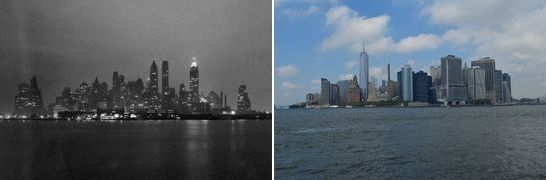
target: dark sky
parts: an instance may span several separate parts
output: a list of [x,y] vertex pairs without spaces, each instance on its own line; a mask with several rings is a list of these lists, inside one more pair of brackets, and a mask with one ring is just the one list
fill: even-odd
[[193,56],[197,56],[200,72],[200,91],[205,93],[223,90],[228,92],[228,105],[235,107],[236,93],[239,85],[246,84],[253,108],[259,110],[271,110],[271,23],[271,0],[265,0],[98,0],[0,0],[0,85],[0,113],[12,112],[18,83],[29,82],[32,75],[38,76],[38,84],[42,91],[46,105],[54,101],[55,96],[59,96],[64,87],[76,88],[84,81],[90,84],[96,77],[108,83],[111,89],[113,71],[117,71],[126,76],[126,80],[147,79],[150,65],[154,58],[170,61],[170,84],[178,89],[178,84],[183,83],[188,87],[190,62]]

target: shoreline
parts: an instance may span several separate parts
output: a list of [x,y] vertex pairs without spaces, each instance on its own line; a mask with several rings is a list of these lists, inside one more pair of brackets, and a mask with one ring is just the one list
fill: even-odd
[[77,121],[135,121],[149,121],[149,120],[153,121],[176,120],[272,120],[272,114],[246,114],[238,115],[222,114],[218,115],[208,114],[192,114],[190,115],[183,115],[166,117],[156,116],[152,116],[148,118],[118,118],[112,119],[90,118],[80,118],[82,119],[74,118],[15,118],[5,118],[0,120],[17,121]]
[[435,108],[439,107],[448,108],[469,107],[491,107],[512,106],[535,106],[546,105],[546,104],[509,104],[489,105],[466,105],[446,106],[438,104],[436,105],[416,106],[402,106],[398,105],[394,106],[367,106],[369,107],[362,106],[342,107],[275,107],[275,109],[346,109],[365,108]]

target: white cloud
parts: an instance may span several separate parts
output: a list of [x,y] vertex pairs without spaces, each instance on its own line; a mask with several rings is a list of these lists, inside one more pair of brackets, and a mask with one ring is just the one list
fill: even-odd
[[290,65],[285,65],[278,68],[277,70],[277,74],[281,77],[290,77],[296,75],[298,73],[298,69],[293,65],[289,64]]
[[447,0],[436,0],[422,9],[421,14],[430,16],[432,22],[438,24],[460,26],[487,26],[506,23],[506,20],[512,19],[513,15],[532,9],[544,7],[544,0],[538,0],[517,1],[509,0],[488,0],[484,1],[466,0],[459,0],[455,1]]
[[321,81],[319,80],[313,79],[315,80],[311,80],[311,83],[317,85],[317,84],[320,85],[321,83]]
[[351,80],[353,78],[354,74],[343,74],[345,75],[340,75],[338,76],[339,80]]
[[358,66],[359,64],[359,62],[357,61],[348,61],[345,63],[345,67],[348,69],[350,69]]
[[323,6],[327,6],[334,5],[339,3],[339,0],[275,0],[274,3],[274,7],[275,9],[279,9],[295,4],[302,5],[300,4],[307,5],[311,5],[315,6],[318,5]]
[[301,87],[300,85],[287,81],[283,81],[285,82],[282,82],[281,87],[284,89],[295,89]]
[[365,42],[366,50],[371,53],[393,52],[406,53],[427,49],[432,49],[438,47],[441,43],[441,39],[437,35],[429,34],[420,34],[416,36],[411,36],[404,38],[398,43],[394,41],[391,37],[386,35],[390,18],[390,16],[386,15],[371,17],[360,16],[357,12],[345,6],[332,7],[326,14],[326,25],[334,28],[334,30],[332,34],[323,40],[320,48],[322,51],[326,51],[339,48],[346,48],[354,52],[359,52],[362,48],[363,43]]
[[390,18],[389,16],[385,15],[369,18],[359,16],[358,13],[345,6],[334,7],[329,10],[326,15],[326,24],[329,26],[333,26],[335,30],[332,35],[326,38],[321,45],[321,49],[326,51],[327,50],[355,45],[361,45],[362,41],[369,42],[382,37],[387,29],[387,25]]
[[282,14],[288,17],[292,18],[296,18],[308,16],[315,15],[319,13],[320,12],[320,8],[314,5],[313,5],[311,6],[310,6],[306,9],[284,9],[282,12]]
[[417,36],[407,37],[403,39],[397,44],[396,49],[399,52],[411,52],[424,49],[433,49],[437,47],[441,44],[441,40],[437,35],[429,34],[420,34]]
[[444,32],[442,36],[443,41],[459,47],[465,46],[474,49],[474,57],[492,56],[496,61],[496,68],[512,74],[513,79],[513,90],[512,94],[515,96],[538,96],[544,93],[539,91],[536,82],[546,81],[545,77],[546,53],[546,26],[545,28],[546,15],[543,0],[513,1],[508,0],[486,1],[461,0],[457,1],[438,0],[425,5],[425,8],[421,12],[421,14],[429,17],[432,23],[452,27],[448,31]]

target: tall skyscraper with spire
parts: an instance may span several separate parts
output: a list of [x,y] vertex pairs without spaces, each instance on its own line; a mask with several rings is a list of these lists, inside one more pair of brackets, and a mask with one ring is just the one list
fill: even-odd
[[154,60],[150,68],[150,72],[148,86],[146,94],[146,96],[148,100],[148,108],[157,110],[161,108],[160,95],[158,84],[158,69],[156,64]]
[[360,80],[359,84],[361,89],[361,100],[362,102],[366,102],[368,98],[368,84],[369,68],[368,55],[366,52],[363,43],[363,46],[362,50],[360,54],[360,75],[359,80]]
[[199,104],[199,73],[197,61],[196,57],[194,57],[193,56],[192,61],[190,68],[190,88],[189,86],[190,92],[190,104],[191,102],[194,107],[198,102]]
[[169,72],[168,61],[162,61],[162,75],[161,73],[162,79],[162,94],[164,95],[168,95],[170,90],[169,89]]

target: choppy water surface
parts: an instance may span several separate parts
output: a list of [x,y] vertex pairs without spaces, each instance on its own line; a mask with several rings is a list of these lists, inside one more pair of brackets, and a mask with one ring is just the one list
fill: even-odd
[[0,179],[80,179],[84,178],[101,179],[196,179],[219,178],[235,178],[266,179],[271,177],[271,120],[246,120],[218,121],[190,120],[188,121],[122,121],[105,122],[93,121],[86,122],[54,121],[0,121]]
[[546,106],[506,106],[500,107],[415,108],[296,109],[275,110],[275,177],[282,179],[351,178],[366,179],[389,178],[401,179],[430,178],[440,179],[447,178],[465,179],[494,178],[546,178]]

